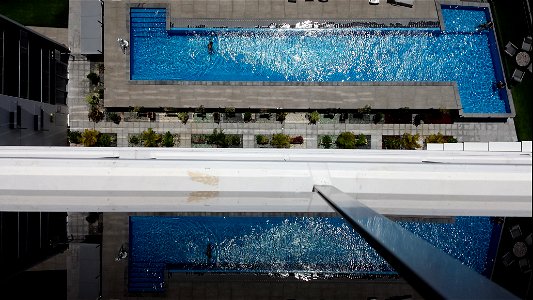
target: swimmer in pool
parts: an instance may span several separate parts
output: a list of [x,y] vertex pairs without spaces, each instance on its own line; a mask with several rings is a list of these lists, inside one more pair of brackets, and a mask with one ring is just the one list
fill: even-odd
[[213,42],[214,41],[210,40],[207,47],[208,47],[208,51],[210,55],[211,54],[213,53]]
[[205,254],[206,254],[208,262],[211,262],[212,256],[212,249],[213,247],[211,243],[210,242],[207,246]]

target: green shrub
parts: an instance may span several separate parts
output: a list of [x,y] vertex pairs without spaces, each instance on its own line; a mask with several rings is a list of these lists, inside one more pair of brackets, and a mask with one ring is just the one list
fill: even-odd
[[176,108],[170,107],[164,107],[163,110],[165,113],[173,113],[177,112]]
[[277,112],[276,115],[276,120],[280,122],[284,122],[288,113],[286,112]]
[[98,85],[98,84],[100,81],[100,76],[93,72],[90,72],[87,76],[87,77],[90,81],[92,85]]
[[136,106],[132,108],[132,112],[139,114],[140,113],[144,110],[144,107],[142,106]]
[[379,123],[383,120],[384,116],[384,114],[380,112],[379,112],[374,115],[373,120],[374,124],[378,124]]
[[225,109],[225,113],[226,117],[231,118],[235,116],[235,108],[233,107],[226,107]]
[[250,112],[246,112],[245,111],[244,116],[243,118],[245,122],[247,122],[251,121],[252,117],[252,113]]
[[457,143],[457,139],[451,136],[443,136],[439,131],[437,134],[433,134],[426,137],[425,139],[425,143]]
[[354,134],[350,132],[342,132],[337,138],[335,143],[336,143],[337,148],[344,149],[354,149],[356,145],[356,138]]
[[97,146],[102,147],[111,147],[114,142],[114,138],[111,135],[100,133],[98,137]]
[[202,105],[201,105],[195,109],[195,112],[198,113],[205,113],[205,107]]
[[328,149],[331,148],[332,143],[332,139],[331,136],[327,135],[326,135],[321,138],[321,144],[324,148]]
[[93,121],[93,122],[97,123],[103,120],[105,116],[104,112],[100,110],[97,106],[91,106],[89,110],[88,116],[89,120]]
[[365,135],[363,134],[359,134],[355,142],[355,145],[358,146],[363,146],[368,144],[368,141]]
[[142,132],[141,135],[141,139],[143,143],[144,147],[158,147],[161,141],[161,134],[155,133],[152,128],[148,128],[148,129]]
[[174,136],[168,131],[163,135],[161,145],[164,147],[173,147],[175,144],[174,140]]
[[360,108],[357,109],[357,113],[360,114],[369,114],[371,111],[371,106],[369,105],[365,105],[364,107]]
[[229,139],[229,144],[232,146],[239,146],[241,143],[241,137],[238,135],[230,135],[226,137],[230,138]]
[[425,140],[426,143],[446,143],[447,141],[445,140],[447,140],[439,131],[437,134],[433,134],[426,137]]
[[108,113],[108,118],[114,123],[118,125],[119,123],[120,125],[121,120],[121,116],[114,112],[110,112],[112,113]]
[[383,148],[386,149],[401,149],[402,147],[400,138],[395,136],[390,136],[386,137],[384,136],[382,141],[383,143]]
[[87,103],[90,107],[97,106],[100,104],[100,98],[97,93],[91,93],[87,95],[85,99]]
[[416,114],[413,121],[413,125],[418,126],[423,122],[423,116],[420,114]]
[[270,143],[273,147],[280,148],[289,148],[290,146],[290,137],[287,135],[280,133],[273,135],[270,141]]
[[293,144],[303,144],[304,140],[305,139],[301,136],[295,136],[297,137],[293,137],[290,139],[290,143]]
[[82,133],[78,131],[70,131],[69,129],[68,134],[68,139],[70,143],[76,144],[80,144],[81,142]]
[[85,129],[81,136],[81,140],[82,144],[86,147],[92,147],[97,145],[99,134],[100,136],[100,132],[96,130],[92,129]]
[[178,119],[184,124],[186,124],[189,118],[189,116],[188,112],[179,112],[178,115]]
[[97,90],[99,91],[97,92],[99,99],[103,99],[104,97],[104,90],[105,89],[101,88]]
[[140,140],[138,136],[136,135],[131,135],[129,139],[129,143],[133,145],[138,145],[140,142]]
[[228,140],[226,139],[226,135],[222,130],[218,131],[215,127],[212,134],[207,136],[207,143],[209,144],[216,145],[222,148],[226,148],[230,145],[228,145]]
[[311,112],[308,116],[309,122],[312,124],[316,124],[320,119],[320,113],[319,115],[318,111],[315,111]]
[[261,145],[265,145],[269,143],[270,141],[268,137],[263,135],[258,135],[257,134],[256,139],[257,144]]
[[421,147],[419,143],[418,142],[420,135],[418,134],[412,135],[408,133],[404,133],[401,138],[401,145],[402,149],[410,150],[414,150]]

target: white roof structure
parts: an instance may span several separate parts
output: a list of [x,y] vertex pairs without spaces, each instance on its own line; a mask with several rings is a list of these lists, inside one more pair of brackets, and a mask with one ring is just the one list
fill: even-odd
[[358,150],[286,149],[204,149],[42,147],[0,147],[0,210],[4,211],[141,212],[297,212],[308,213],[333,211],[319,195],[313,192],[313,185],[332,185],[382,214],[397,215],[470,216],[509,216],[532,217],[532,159],[531,152]]

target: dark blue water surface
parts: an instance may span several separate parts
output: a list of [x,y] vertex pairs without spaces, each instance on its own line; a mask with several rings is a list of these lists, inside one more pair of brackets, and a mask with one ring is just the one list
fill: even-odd
[[[235,272],[275,273],[294,272],[342,273],[376,273],[389,274],[395,272],[355,231],[340,218],[311,217],[130,217],[130,256],[131,261],[152,262],[162,262],[172,266],[177,270],[204,270]],[[399,222],[397,223],[481,273],[485,270],[493,223],[486,217],[458,217],[454,223],[433,223]],[[212,254],[210,259],[205,255],[209,244],[212,248]]]
[[[488,12],[484,9],[462,9],[443,6],[442,12],[446,27],[444,33],[438,29],[374,29],[355,28],[349,29],[211,29],[174,28],[168,31],[165,27],[166,9],[131,8],[131,80],[237,81],[309,81],[324,82],[367,81],[457,81],[464,113],[504,113],[510,111],[506,94],[495,89],[495,82],[503,79],[493,31],[479,31],[478,25],[488,21]],[[214,44],[214,50],[211,54],[206,47],[211,39]]]

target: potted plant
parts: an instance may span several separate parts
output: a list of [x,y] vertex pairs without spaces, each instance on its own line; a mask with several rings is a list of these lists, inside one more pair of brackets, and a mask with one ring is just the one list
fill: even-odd
[[310,124],[316,124],[320,119],[320,114],[316,110],[307,115]]

